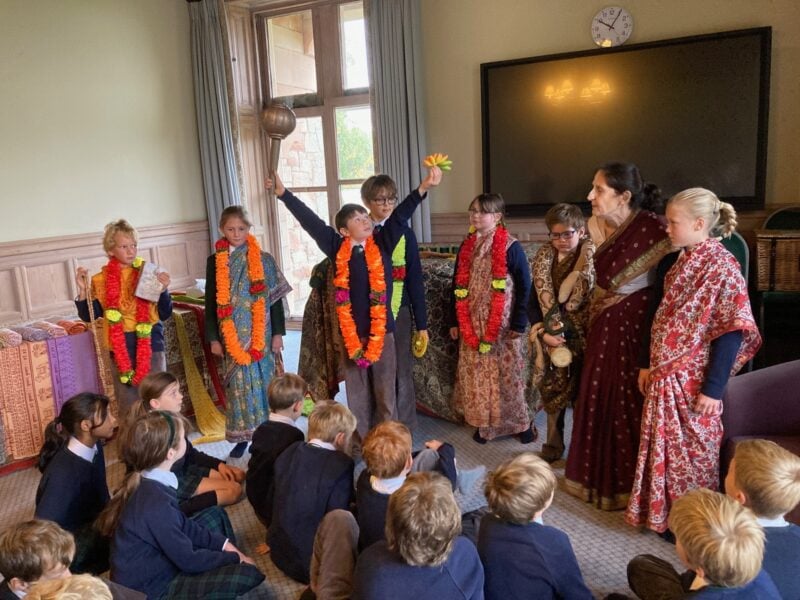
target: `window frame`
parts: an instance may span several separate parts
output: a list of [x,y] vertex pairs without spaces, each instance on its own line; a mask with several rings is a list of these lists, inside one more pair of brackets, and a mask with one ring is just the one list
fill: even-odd
[[[297,118],[321,117],[325,160],[326,186],[293,187],[293,191],[300,193],[311,192],[326,192],[328,200],[328,207],[331,224],[342,203],[340,186],[360,184],[362,179],[339,179],[339,172],[335,114],[337,109],[344,107],[368,107],[372,110],[369,88],[344,89],[343,56],[343,39],[340,21],[340,5],[354,4],[354,0],[330,0],[317,2],[295,2],[268,9],[254,11],[254,17],[261,97],[265,99],[265,106],[275,100],[285,102],[293,108]],[[302,12],[311,10],[314,41],[317,84],[317,92],[279,97],[271,97],[271,77],[269,59],[268,19]],[[372,133],[373,163],[377,166],[377,142],[373,120]],[[367,53],[371,50],[367,39]]]

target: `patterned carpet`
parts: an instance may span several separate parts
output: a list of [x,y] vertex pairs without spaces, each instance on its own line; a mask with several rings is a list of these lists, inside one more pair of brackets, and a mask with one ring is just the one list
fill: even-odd
[[[650,553],[679,565],[673,547],[651,532],[642,532],[624,524],[621,512],[603,513],[559,490],[551,507],[544,515],[544,522],[564,530],[570,537],[586,582],[596,596],[601,598],[612,592],[629,592],[625,575],[627,562],[638,553]],[[471,438],[473,432],[471,428],[420,415],[418,429],[414,433],[414,446],[419,449],[427,439],[438,439],[455,445],[458,468],[467,470],[484,464],[489,471],[505,459],[523,450],[540,450],[546,420],[541,412],[536,419],[540,439],[525,447],[514,438],[506,438],[483,445],[476,444]],[[246,597],[250,599],[295,599],[304,587],[282,574],[272,563],[268,555],[257,555],[254,548],[265,540],[265,531],[245,499],[228,509],[236,534],[239,548],[252,557],[267,577],[266,583]],[[40,476],[37,470],[29,469],[0,478],[0,522],[3,526],[32,517],[35,493]],[[484,504],[480,488],[483,481],[478,481],[470,494],[456,496],[463,510],[472,510]],[[297,367],[298,332],[290,332],[286,340],[285,362],[288,370]],[[112,489],[122,480],[123,470],[110,450],[107,454],[110,464],[108,470]],[[232,446],[223,442],[198,446],[203,452],[225,458]],[[554,463],[555,474],[563,481],[564,460]],[[247,456],[231,463],[246,468]],[[568,413],[566,439],[570,438],[571,417]]]

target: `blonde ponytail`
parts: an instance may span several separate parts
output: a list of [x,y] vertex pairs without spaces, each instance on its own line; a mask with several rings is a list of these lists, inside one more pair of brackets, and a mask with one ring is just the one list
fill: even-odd
[[719,219],[714,228],[712,235],[719,236],[726,238],[730,237],[735,230],[738,224],[736,212],[733,206],[726,202],[720,202],[719,215]]

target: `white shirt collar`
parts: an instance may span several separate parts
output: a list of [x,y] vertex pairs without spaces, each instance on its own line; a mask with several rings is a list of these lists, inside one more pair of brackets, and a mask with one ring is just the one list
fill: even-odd
[[383,227],[388,219],[390,217],[387,217],[380,221],[377,221],[373,220],[373,226],[379,226]]
[[73,436],[71,436],[68,442],[67,449],[79,457],[91,463],[92,463],[97,452],[97,446],[88,447]]
[[406,472],[400,475],[392,478],[381,479],[374,476],[370,476],[370,483],[373,490],[383,494],[391,494],[401,487],[407,476]]
[[[22,591],[16,590],[11,590],[17,597],[21,598],[25,598],[27,594],[27,593]],[[9,589],[11,589],[10,586],[9,584]]]
[[271,422],[276,422],[285,424],[290,425],[297,428],[295,421],[289,417],[272,412],[270,412],[268,420]]
[[336,451],[336,447],[331,443],[322,441],[322,440],[316,438],[309,440],[309,444],[317,447],[329,450]]
[[166,486],[171,487],[177,491],[178,483],[177,476],[172,472],[157,468],[151,469],[142,471],[142,475],[143,477],[160,483]]
[[758,523],[763,527],[787,527],[790,525],[783,516],[771,519],[762,517],[757,517]]

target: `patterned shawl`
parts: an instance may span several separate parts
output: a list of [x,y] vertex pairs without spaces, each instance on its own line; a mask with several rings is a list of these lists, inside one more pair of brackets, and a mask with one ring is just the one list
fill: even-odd
[[708,239],[692,250],[684,250],[666,276],[664,296],[656,313],[652,328],[651,357],[651,380],[657,380],[677,371],[683,370],[689,362],[700,358],[707,363],[711,340],[731,331],[742,330],[743,339],[732,370],[733,375],[756,353],[761,344],[761,338],[753,317],[745,282],[736,259],[715,239]]

